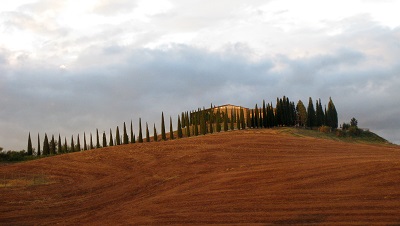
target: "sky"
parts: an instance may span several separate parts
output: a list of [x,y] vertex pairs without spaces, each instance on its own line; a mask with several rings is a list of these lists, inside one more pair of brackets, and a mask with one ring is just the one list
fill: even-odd
[[31,132],[34,149],[37,145],[37,133],[43,140],[44,134],[66,137],[95,133],[97,128],[101,134],[131,121],[137,134],[139,117],[152,128],[154,122],[159,129],[162,112],[176,124],[178,114],[205,106],[231,104],[251,107],[264,101],[276,103],[276,98],[286,96],[296,103],[301,99],[306,105],[310,96],[314,102],[319,98],[325,106],[331,96],[339,115],[339,123],[348,122],[353,116],[359,121],[359,127],[367,128],[394,143],[400,144],[400,60],[400,17],[398,13],[400,0],[342,0],[332,1],[310,0],[220,0],[216,1],[200,0],[67,0],[63,1],[41,0],[14,0],[0,2],[0,146],[7,150],[26,150],[28,134]]

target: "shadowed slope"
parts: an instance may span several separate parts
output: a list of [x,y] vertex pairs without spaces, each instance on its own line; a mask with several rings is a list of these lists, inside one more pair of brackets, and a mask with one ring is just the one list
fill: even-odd
[[[139,224],[262,224],[269,223],[284,224],[288,223],[301,224],[324,223],[399,224],[400,194],[400,152],[398,147],[376,146],[345,143],[319,139],[288,136],[272,129],[268,130],[249,130],[228,132],[171,141],[126,145],[64,155],[13,165],[1,166],[0,180],[9,186],[0,187],[0,224],[54,224],[58,223],[73,224],[79,223],[90,224],[124,223]],[[20,186],[5,182],[12,174],[22,180],[34,180],[35,176],[46,182]]]

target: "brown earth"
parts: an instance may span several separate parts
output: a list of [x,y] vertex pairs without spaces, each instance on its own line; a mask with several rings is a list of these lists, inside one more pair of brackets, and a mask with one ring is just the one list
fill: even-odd
[[282,134],[276,129],[248,130],[222,133],[164,142],[156,142],[128,145],[63,155],[0,167],[0,225],[27,225],[34,224],[45,225],[66,224],[71,225],[82,224],[97,225],[132,224],[137,225],[150,224],[154,225],[183,224],[197,225],[210,224],[243,225],[299,224],[304,225],[317,224],[400,225],[400,147],[355,144],[311,138],[303,138]]

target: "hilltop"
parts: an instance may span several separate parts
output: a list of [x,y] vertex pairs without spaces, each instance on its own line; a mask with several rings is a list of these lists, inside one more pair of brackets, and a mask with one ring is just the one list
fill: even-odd
[[356,222],[360,224],[399,224],[398,210],[400,206],[400,162],[398,146],[373,145],[343,142],[319,138],[288,135],[283,129],[253,129],[218,133],[164,142],[155,142],[123,145],[61,155],[0,167],[1,198],[0,203],[0,223],[5,224],[107,224],[154,224],[158,225],[175,224],[306,224],[348,224]]

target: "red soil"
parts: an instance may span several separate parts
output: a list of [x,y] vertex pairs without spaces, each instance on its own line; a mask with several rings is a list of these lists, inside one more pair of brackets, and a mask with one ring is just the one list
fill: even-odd
[[[0,225],[49,224],[89,224],[93,225],[132,224],[138,225],[147,224],[163,225],[170,224],[182,225],[225,224],[229,225],[270,224],[358,224],[362,225],[381,224],[400,224],[400,148],[393,146],[378,146],[346,143],[312,138],[302,138],[281,134],[274,130],[244,130],[169,141],[127,145],[64,155],[0,167]],[[12,175],[20,180],[27,183],[14,184],[8,183]]]

